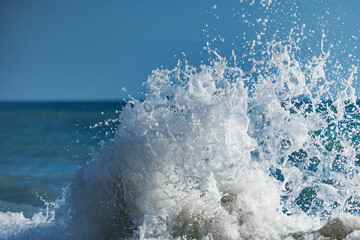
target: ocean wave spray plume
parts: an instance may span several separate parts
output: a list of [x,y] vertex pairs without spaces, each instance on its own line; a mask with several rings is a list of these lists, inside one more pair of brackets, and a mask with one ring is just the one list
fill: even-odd
[[93,155],[93,160],[77,171],[70,186],[65,190],[63,199],[45,217],[40,214],[37,218],[20,220],[19,216],[2,213],[1,218],[8,219],[9,224],[0,233],[0,237],[45,239],[50,236],[56,239],[301,239],[355,239],[360,237],[360,225],[359,216],[360,202],[357,187],[360,181],[358,156],[359,110],[352,82],[356,81],[357,67],[351,66],[347,75],[333,79],[328,77],[330,57],[330,51],[324,51],[324,35],[321,42],[320,53],[305,62],[299,60],[298,43],[291,34],[285,41],[270,41],[262,45],[261,57],[253,58],[250,70],[237,66],[235,53],[231,59],[222,58],[215,50],[206,49],[216,57],[208,63],[195,68],[186,62],[179,62],[176,68],[154,70],[146,83],[146,96],[144,100],[130,99],[119,115],[120,124],[113,140]]

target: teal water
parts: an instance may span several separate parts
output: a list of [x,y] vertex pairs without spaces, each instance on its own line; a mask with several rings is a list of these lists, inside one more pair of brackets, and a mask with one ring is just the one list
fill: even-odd
[[0,211],[23,212],[25,216],[31,216],[45,205],[43,200],[48,202],[53,201],[62,194],[62,190],[69,182],[77,169],[91,159],[92,150],[98,150],[101,146],[102,141],[107,141],[112,138],[116,127],[118,112],[124,103],[118,102],[41,102],[37,103],[21,102],[15,103],[0,103]]

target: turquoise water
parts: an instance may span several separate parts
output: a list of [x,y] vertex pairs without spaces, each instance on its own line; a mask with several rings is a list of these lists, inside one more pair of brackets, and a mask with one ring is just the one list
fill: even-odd
[[48,202],[57,199],[61,194],[63,189],[69,182],[77,169],[91,159],[91,152],[100,149],[102,141],[107,141],[113,137],[116,127],[118,112],[124,104],[119,102],[71,102],[61,103],[57,102],[41,103],[18,102],[16,103],[0,103],[0,211],[6,211],[23,212],[25,216],[31,216],[45,205],[41,198]]

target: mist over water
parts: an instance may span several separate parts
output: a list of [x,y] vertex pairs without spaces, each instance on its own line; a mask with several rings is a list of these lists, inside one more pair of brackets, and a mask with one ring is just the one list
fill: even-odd
[[[353,86],[357,81],[357,61],[353,59],[338,59],[339,53],[332,54],[339,42],[329,42],[326,29],[307,29],[290,10],[293,22],[286,33],[275,33],[280,24],[272,21],[271,15],[282,11],[278,1],[243,1],[244,8],[257,6],[260,17],[253,23],[247,13],[235,14],[258,30],[253,39],[246,38],[235,46],[230,56],[223,56],[220,48],[226,40],[209,41],[205,46],[206,58],[200,66],[193,66],[185,59],[172,69],[158,69],[153,71],[145,84],[146,92],[144,100],[130,99],[120,113],[118,119],[120,123],[113,139],[93,155],[93,160],[77,171],[62,197],[32,218],[26,218],[20,213],[0,212],[0,238],[8,239],[149,239],[360,239],[360,198],[358,188],[360,181],[359,133],[360,115],[356,92]],[[213,6],[209,14],[216,17],[221,4]],[[237,54],[242,43],[246,47]],[[214,30],[204,28],[206,33]]]

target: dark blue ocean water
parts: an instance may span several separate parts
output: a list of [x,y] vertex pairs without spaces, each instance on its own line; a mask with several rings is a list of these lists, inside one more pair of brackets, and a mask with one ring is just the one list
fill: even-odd
[[31,216],[45,205],[41,199],[52,202],[62,194],[62,188],[66,187],[77,169],[91,159],[91,152],[100,148],[103,141],[107,141],[112,138],[118,122],[117,117],[123,103],[119,102],[78,102],[18,103],[0,103],[0,211],[23,212],[25,216]]

